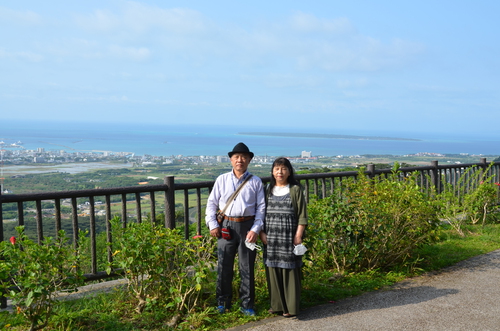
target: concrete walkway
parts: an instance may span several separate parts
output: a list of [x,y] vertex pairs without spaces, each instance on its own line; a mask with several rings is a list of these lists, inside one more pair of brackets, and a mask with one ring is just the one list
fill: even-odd
[[233,328],[228,330],[275,331],[304,330],[371,330],[440,330],[500,330],[500,249],[490,253],[472,258],[434,274],[429,274],[398,283],[387,289],[369,293],[356,297],[302,311],[298,318],[275,317]]

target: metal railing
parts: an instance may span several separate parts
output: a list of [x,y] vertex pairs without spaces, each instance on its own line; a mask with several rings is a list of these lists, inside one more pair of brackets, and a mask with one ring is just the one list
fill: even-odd
[[[36,239],[40,243],[45,236],[56,236],[59,230],[70,225],[73,245],[77,246],[79,242],[79,230],[84,226],[88,228],[90,240],[90,265],[85,276],[87,280],[96,280],[110,277],[102,270],[98,270],[98,255],[96,240],[98,234],[97,225],[101,218],[97,217],[97,209],[103,208],[106,238],[107,243],[112,244],[112,233],[110,220],[116,215],[120,216],[123,227],[130,221],[143,222],[146,218],[153,223],[160,214],[164,215],[164,225],[168,228],[176,228],[176,216],[181,215],[182,225],[186,239],[190,237],[190,227],[195,224],[196,234],[200,234],[204,225],[203,217],[206,200],[215,181],[188,183],[174,183],[174,177],[165,177],[163,185],[148,185],[133,187],[110,188],[30,194],[16,194],[0,195],[0,240],[5,240],[3,215],[8,206],[17,211],[17,225],[27,225],[31,220],[26,220],[25,215],[29,213],[25,203],[34,203],[34,221],[36,225]],[[418,171],[421,189],[428,192],[432,187],[439,191],[443,189],[443,180],[453,187],[458,184],[458,179],[468,168],[475,167],[489,171],[495,182],[500,182],[500,162],[488,164],[485,158],[481,158],[480,163],[440,165],[434,160],[430,166],[399,168],[401,177]],[[322,198],[333,194],[346,178],[357,178],[358,171],[304,174],[295,175],[305,189],[307,202],[314,195]],[[392,169],[376,170],[373,165],[368,165],[365,172],[369,177],[386,176],[391,173]],[[79,214],[79,202],[85,200],[89,212]],[[48,200],[53,206],[48,216],[42,207]],[[112,262],[112,250],[109,244],[105,252],[107,261]],[[53,224],[54,230],[50,233],[44,226]],[[63,214],[63,207],[70,208],[70,214]],[[270,182],[270,177],[262,177],[264,184]],[[176,196],[183,201],[176,208]],[[96,201],[104,199],[104,203],[97,205]],[[143,215],[147,208],[147,215]],[[158,208],[163,209],[158,213]],[[129,206],[133,206],[131,212]]]

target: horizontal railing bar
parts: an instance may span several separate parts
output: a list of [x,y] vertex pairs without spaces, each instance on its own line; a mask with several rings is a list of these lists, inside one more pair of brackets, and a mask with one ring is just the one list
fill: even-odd
[[[153,191],[164,191],[168,190],[168,186],[163,184],[159,184],[155,185],[148,185],[110,188],[92,189],[81,190],[33,193],[17,194],[1,195],[1,199],[3,203],[15,202],[22,201],[20,202],[39,200],[66,199],[67,198],[83,198],[93,196],[117,195],[122,194],[147,193]],[[206,182],[184,183],[176,183],[174,187],[175,190],[180,190],[213,187],[215,181],[204,181]]]
[[[169,186],[162,184],[150,185],[123,187],[93,189],[69,191],[48,192],[40,193],[15,194],[1,195],[1,200],[3,203],[18,202],[22,202],[40,200],[65,199],[70,198],[83,198],[93,196],[117,195],[122,194],[146,193],[154,191],[167,191]],[[356,171],[348,171],[344,172],[321,173],[305,174],[300,174],[296,175],[297,180],[320,179],[327,178],[350,177],[355,177],[359,173]],[[213,187],[215,181],[202,181],[204,182],[186,183],[175,183],[174,190],[181,190],[201,188],[209,188]],[[467,163],[469,164],[451,165],[439,165],[438,169],[457,169],[468,168],[474,166],[484,166],[484,163]],[[419,167],[414,167],[400,168],[399,171],[404,172],[423,171],[437,169],[433,166],[423,166]],[[391,169],[374,170],[374,175],[392,173]],[[270,182],[270,176],[260,178],[265,183]],[[370,172],[365,171],[368,175]]]
[[41,193],[15,194],[3,195],[1,196],[2,202],[32,201],[37,199],[46,200],[56,199],[77,198],[81,198],[93,196],[117,195],[121,194],[144,193],[152,191],[163,191],[168,189],[168,186],[159,184],[161,185],[151,185],[111,188],[94,189],[71,191],[64,191]]

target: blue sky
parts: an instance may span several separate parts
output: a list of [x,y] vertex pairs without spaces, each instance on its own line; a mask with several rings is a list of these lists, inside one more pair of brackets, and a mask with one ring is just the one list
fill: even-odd
[[376,129],[382,132],[457,132],[498,134],[500,83],[499,1],[292,1],[131,1],[111,0],[89,1],[41,1],[5,0],[0,3],[0,123],[2,119],[35,119],[180,124],[264,125],[281,130],[291,127],[310,128],[312,132],[362,134]]

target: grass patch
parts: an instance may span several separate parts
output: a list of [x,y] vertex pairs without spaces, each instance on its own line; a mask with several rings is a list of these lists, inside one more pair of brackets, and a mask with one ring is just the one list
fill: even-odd
[[500,225],[497,224],[493,225],[477,226],[467,225],[463,229],[467,236],[462,237],[454,231],[450,229],[444,229],[440,235],[440,241],[432,245],[423,247],[416,252],[421,259],[418,266],[425,271],[432,271],[441,269],[472,257],[490,252],[496,249],[500,248]]

